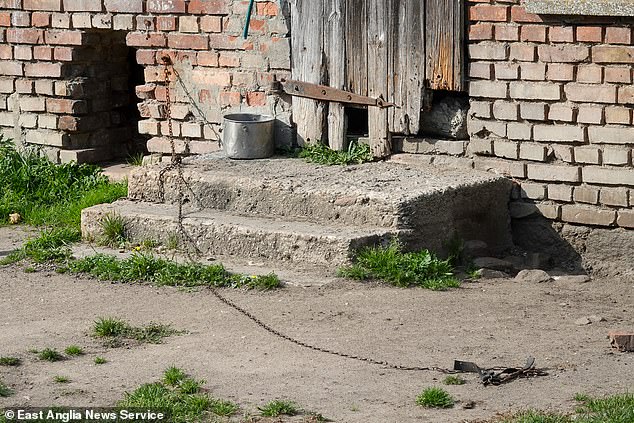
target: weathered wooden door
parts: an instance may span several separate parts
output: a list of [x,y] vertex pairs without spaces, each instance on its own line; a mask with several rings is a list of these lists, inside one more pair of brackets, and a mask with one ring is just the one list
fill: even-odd
[[[391,133],[414,134],[419,132],[423,93],[427,89],[463,91],[464,87],[465,48],[464,43],[464,0],[291,0],[292,32],[293,79],[349,90],[357,94],[384,99],[399,106],[383,109],[369,106],[369,134],[373,151],[378,158],[391,154],[390,137]],[[343,105],[335,103],[326,104],[315,100],[295,98],[293,103],[294,119],[297,124],[299,143],[305,143],[328,140],[331,147],[337,149],[345,148],[345,122]]]

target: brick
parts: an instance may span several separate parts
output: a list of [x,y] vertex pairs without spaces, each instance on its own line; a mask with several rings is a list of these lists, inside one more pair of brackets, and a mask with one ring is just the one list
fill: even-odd
[[625,185],[630,186],[634,186],[634,170],[601,168],[603,167],[586,166],[582,169],[583,182],[587,183],[603,185],[612,185],[621,186]]
[[605,35],[605,44],[622,44],[627,45],[632,43],[632,27],[607,27]]
[[604,148],[602,154],[603,160],[604,165],[625,166],[630,164],[630,149],[608,148]]
[[547,103],[522,102],[520,105],[520,115],[522,119],[531,120],[542,121],[546,120],[548,107]]
[[39,63],[26,63],[24,70],[25,76],[34,77],[48,77],[57,78],[62,76],[62,65],[59,63],[51,63],[41,62]]
[[598,43],[602,42],[603,38],[603,27],[586,26],[582,26],[577,28],[576,35],[577,41],[580,42]]
[[527,43],[513,43],[510,47],[509,57],[511,60],[524,61],[532,62],[536,60],[537,54],[537,49],[536,45]]
[[7,42],[11,43],[20,44],[40,44],[44,42],[44,31],[39,29],[12,28],[7,30],[6,35]]
[[478,5],[472,6],[469,9],[469,19],[473,21],[506,22],[508,19],[510,8],[509,6],[499,5],[489,5],[482,4]]
[[632,113],[630,108],[624,107],[615,107],[606,107],[605,112],[605,119],[607,124],[623,124],[627,125],[632,122],[631,117]]
[[88,111],[87,103],[83,100],[76,100],[53,98],[46,98],[46,108],[47,112],[51,113],[60,114],[86,114]]
[[70,11],[89,12],[102,12],[103,0],[63,0],[64,10],[68,12]]
[[[147,143],[147,148],[149,153],[157,153],[170,154],[172,150],[170,140],[165,137],[152,137]],[[174,142],[176,153],[185,153],[187,148],[186,141],[179,139],[175,139]]]
[[549,63],[547,70],[547,79],[553,81],[574,81],[574,66],[569,64]]
[[568,185],[560,184],[552,184],[548,186],[548,200],[567,202],[572,202],[572,197],[573,187]]
[[220,67],[240,67],[240,56],[238,53],[228,52],[221,52],[219,56],[219,60],[218,62]]
[[634,46],[594,46],[592,49],[592,55],[594,63],[606,63],[611,64],[624,63],[629,64],[634,63]]
[[549,41],[552,43],[570,43],[574,42],[574,29],[571,27],[551,27],[549,30]]
[[614,224],[616,219],[616,212],[612,210],[601,209],[597,207],[574,205],[563,205],[561,212],[561,219],[566,222],[575,223],[586,225],[610,226]]
[[540,61],[545,62],[568,63],[574,63],[587,61],[590,57],[590,50],[588,47],[576,45],[540,45],[538,48],[538,53]]
[[35,27],[39,28],[48,27],[51,25],[51,15],[50,13],[40,12],[34,12],[32,15],[32,26]]
[[493,145],[494,151],[494,155],[498,157],[506,158],[511,159],[518,159],[519,155],[519,150],[517,142],[512,142],[501,140],[495,139]]
[[30,26],[30,13],[28,12],[21,12],[17,11],[12,13],[11,14],[11,25],[15,27],[26,27]]
[[477,41],[492,40],[493,38],[493,25],[489,23],[480,23],[476,24],[469,25],[469,40],[473,41]]
[[543,145],[532,143],[520,143],[520,159],[534,161],[545,162],[547,158],[548,148]]
[[75,30],[75,31],[54,30],[50,30],[46,32],[45,39],[47,44],[58,45],[82,45],[86,43],[86,33],[82,31]]
[[505,122],[497,121],[485,121],[471,118],[467,122],[468,133],[472,136],[486,137],[491,136],[495,137],[502,138],[506,137],[507,131],[507,127]]
[[521,41],[534,42],[542,43],[546,42],[547,35],[547,27],[538,25],[525,25],[521,27]]
[[29,130],[26,134],[26,142],[31,144],[42,145],[47,145],[52,146],[63,147],[67,145],[69,138],[67,134],[62,133],[58,131],[36,130]]
[[202,66],[217,67],[219,66],[219,54],[216,52],[210,52],[204,51],[206,52],[199,52],[197,55],[197,59],[198,65]]
[[632,86],[621,86],[618,90],[618,102],[621,104],[634,104],[634,87]]
[[520,65],[521,75],[521,79],[525,81],[544,81],[546,78],[546,65],[542,63],[523,63]]
[[8,45],[0,45],[0,59],[3,60],[9,60],[13,59],[13,50],[12,46]]
[[181,134],[183,137],[194,138],[202,138],[202,124],[199,122],[186,122],[181,125]]
[[564,86],[564,90],[568,101],[594,103],[615,103],[617,92],[616,86],[587,84],[569,83]]
[[503,82],[485,81],[471,81],[469,84],[469,92],[472,97],[502,98],[507,98],[507,83]]
[[532,136],[532,125],[527,123],[508,122],[507,127],[507,137],[512,140],[531,140]]
[[270,16],[268,17],[277,16],[279,13],[279,9],[276,3],[272,2],[268,1],[270,2],[261,2],[257,3],[257,7],[256,10],[258,15],[263,16]]
[[503,80],[517,80],[519,77],[519,65],[512,63],[497,63],[494,65],[495,71],[495,75],[496,79]]
[[522,182],[521,187],[521,197],[524,198],[534,200],[544,200],[546,197],[546,186],[542,184],[538,184],[529,182]]
[[507,44],[503,43],[490,43],[486,42],[484,43],[473,44],[469,45],[469,56],[471,60],[506,60],[508,57],[508,48]]
[[21,97],[19,105],[21,111],[34,112],[41,112],[45,111],[45,99],[42,97]]
[[573,200],[579,203],[594,204],[594,205],[598,204],[599,194],[599,189],[585,186],[579,187],[574,187]]
[[468,154],[487,155],[493,155],[493,141],[490,139],[486,139],[474,138],[469,141],[468,147]]
[[577,82],[584,83],[589,83],[600,84],[603,79],[603,67],[596,65],[579,65],[577,69]]
[[[634,331],[609,331],[608,334],[612,347],[622,352],[630,352],[634,351]],[[634,221],[634,214],[632,218],[633,223]]]
[[165,47],[167,44],[167,39],[165,34],[159,33],[150,33],[146,34],[141,32],[132,32],[127,34],[126,39],[126,45],[133,47]]
[[602,124],[603,120],[603,107],[586,105],[582,105],[578,107],[577,122],[581,123],[594,124]]
[[185,2],[184,0],[147,0],[147,12],[152,13],[161,13],[165,14],[178,13],[183,13],[186,11]]
[[19,60],[23,60],[28,61],[32,60],[33,56],[33,48],[30,46],[15,46],[14,49],[14,59]]
[[205,50],[209,49],[209,37],[205,35],[181,34],[173,33],[169,33],[168,36],[168,47],[173,48],[182,49]]
[[510,82],[510,97],[516,99],[539,100],[555,100],[557,101],[561,99],[561,85],[552,83],[526,82]]
[[209,15],[200,17],[200,29],[204,32],[218,33],[222,32],[222,18],[219,16],[207,16]]
[[[248,92],[246,97],[247,105],[252,106],[265,106],[267,103],[267,98],[265,92]],[[448,141],[450,147],[456,147],[461,143],[453,141]],[[452,154],[452,150],[446,149],[447,154]],[[442,147],[443,142],[439,142],[437,147]],[[464,153],[464,146],[461,153],[460,151],[459,155]]]
[[542,18],[538,15],[527,12],[524,6],[512,6],[511,11],[511,21],[515,22],[528,23],[537,23],[542,22]]
[[61,0],[23,0],[23,8],[26,10],[51,11],[61,11]]
[[18,93],[25,94],[33,94],[34,90],[34,84],[32,80],[16,80],[16,85],[15,85],[17,94]]
[[53,57],[53,48],[49,46],[34,46],[34,59],[39,60],[47,61],[51,61]]
[[550,147],[552,149],[552,153],[557,160],[562,161],[568,163],[573,163],[573,147],[564,145],[559,145],[555,144]]
[[495,24],[495,39],[499,41],[519,41],[519,26],[510,24]]
[[551,105],[549,110],[548,117],[549,120],[565,122],[573,122],[574,118],[575,111],[576,109],[569,105],[560,103]]
[[492,102],[471,100],[470,105],[469,114],[474,117],[483,118],[487,119],[492,117]]
[[605,82],[610,83],[626,83],[628,84],[632,82],[632,72],[631,67],[625,66],[609,66],[604,69],[605,75]]
[[221,106],[236,106],[241,104],[242,98],[240,92],[235,92],[228,91],[224,92],[220,92],[219,101]]
[[533,137],[535,141],[546,142],[585,142],[585,133],[584,128],[574,125],[535,125]]
[[226,1],[220,0],[191,0],[189,3],[188,12],[195,14],[218,15],[229,15],[228,5]]
[[[618,215],[617,222],[618,226],[628,228],[634,228],[634,210],[619,210]],[[631,346],[632,342],[630,339],[630,352],[632,347]]]
[[518,178],[526,178],[526,165],[520,162],[518,162],[501,159],[490,158],[478,156],[474,160],[475,169],[479,170],[490,171],[501,174]]
[[603,126],[592,126],[588,128],[588,138],[591,143],[606,144],[634,144],[634,127]]
[[200,29],[199,24],[199,20],[198,16],[180,16],[179,19],[179,31],[186,33],[198,33]]
[[540,181],[574,182],[581,182],[580,168],[575,166],[570,166],[546,164],[532,164],[528,163],[527,168],[528,178],[533,180]]
[[104,3],[105,9],[107,12],[118,13],[143,13],[143,0],[105,0]]
[[509,120],[517,121],[519,114],[519,104],[507,101],[496,101],[493,105],[493,114],[496,119]]
[[629,193],[628,189],[624,188],[601,188],[600,193],[600,200],[601,204],[611,206],[618,206],[627,207],[629,204]]
[[469,64],[469,77],[476,79],[486,79],[488,80],[493,79],[493,64],[486,62],[473,62]]

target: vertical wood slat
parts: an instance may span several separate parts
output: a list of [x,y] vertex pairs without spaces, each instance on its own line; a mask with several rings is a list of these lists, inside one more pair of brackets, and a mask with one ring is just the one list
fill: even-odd
[[[319,84],[325,83],[326,70],[322,48],[325,30],[324,25],[324,5],[323,1],[303,0],[292,0],[291,7],[291,17],[293,30],[291,40],[293,53],[292,74],[293,78],[301,81]],[[299,146],[320,141],[324,138],[324,132],[326,120],[326,103],[309,99],[294,97],[293,102],[293,119],[296,123],[298,142]]]
[[368,53],[368,43],[367,20],[368,0],[346,0],[345,40],[346,48],[346,88],[352,92],[361,95],[368,96],[368,82],[367,75],[368,65],[367,61]]
[[[345,38],[346,0],[325,0],[329,4],[325,8],[325,12],[324,16],[327,21],[325,27],[328,31],[324,45],[327,46],[329,86],[339,89],[344,89],[346,85],[346,47]],[[347,139],[346,135],[347,131],[344,105],[336,102],[330,102],[328,108],[328,139],[330,148],[339,151],[347,149]]]
[[[386,97],[388,90],[388,36],[385,22],[389,19],[391,2],[384,0],[368,0],[368,22],[367,26],[368,36],[368,95],[374,97]],[[375,107],[369,107],[369,133],[371,150],[375,157],[388,157],[391,153],[391,141],[388,129],[388,110]]]
[[426,48],[426,77],[429,81],[432,89],[445,90],[461,90],[463,86],[463,49],[462,42],[464,38],[464,26],[463,22],[464,10],[464,0],[451,1],[447,0],[426,0],[426,20],[425,31],[427,35]]

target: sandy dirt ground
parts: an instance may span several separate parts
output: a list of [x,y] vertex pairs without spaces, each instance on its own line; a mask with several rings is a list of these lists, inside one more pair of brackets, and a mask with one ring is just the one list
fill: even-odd
[[[474,361],[484,367],[522,365],[528,355],[536,358],[538,367],[549,368],[549,376],[520,380],[498,387],[483,387],[474,374],[465,374],[466,385],[445,387],[459,402],[450,410],[428,410],[415,405],[415,396],[428,386],[442,386],[442,373],[400,371],[308,350],[273,336],[215,298],[208,290],[187,291],[143,285],[113,284],[46,271],[26,273],[24,264],[0,268],[0,356],[12,355],[23,359],[22,367],[0,367],[0,377],[16,394],[0,400],[0,406],[110,406],[141,384],[159,380],[164,369],[174,364],[206,382],[211,395],[239,403],[243,412],[257,413],[257,407],[272,399],[287,399],[337,422],[470,422],[490,418],[499,413],[529,408],[573,411],[575,393],[599,395],[634,391],[634,354],[612,351],[606,337],[609,330],[634,328],[634,279],[596,279],[581,284],[578,277],[562,277],[546,284],[519,283],[509,279],[480,280],[445,293],[352,282],[316,275],[313,284],[291,285],[272,293],[221,290],[222,294],[285,334],[314,345],[401,365],[452,367],[454,359]],[[89,335],[94,319],[107,316],[119,317],[137,325],[160,321],[188,333],[167,338],[163,344],[107,349]],[[61,351],[70,344],[82,345],[87,355],[55,363],[41,362],[29,350],[50,347]],[[0,251],[9,251],[24,238],[23,230],[0,228]],[[574,321],[593,314],[606,320],[582,326]],[[63,385],[53,381],[55,375],[69,376],[71,382]],[[97,366],[92,362],[97,355],[105,357],[109,363]],[[473,400],[475,408],[466,410],[463,405]]]

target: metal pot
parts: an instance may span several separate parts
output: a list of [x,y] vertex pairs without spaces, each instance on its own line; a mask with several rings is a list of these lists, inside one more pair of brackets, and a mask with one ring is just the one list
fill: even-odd
[[241,113],[239,114],[231,114],[224,116],[223,143],[223,150],[226,156],[233,159],[258,159],[271,157],[274,153],[275,149],[274,138],[274,118],[270,116],[255,114]]

